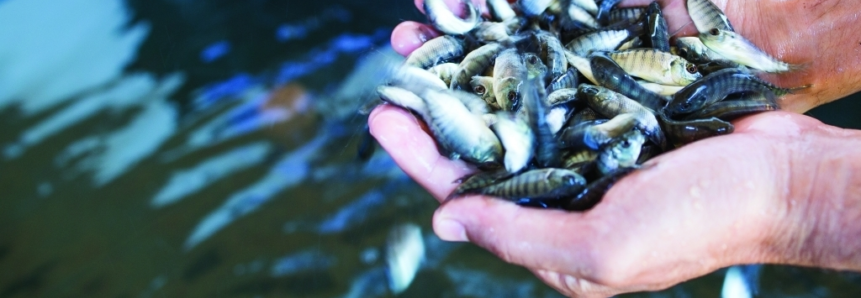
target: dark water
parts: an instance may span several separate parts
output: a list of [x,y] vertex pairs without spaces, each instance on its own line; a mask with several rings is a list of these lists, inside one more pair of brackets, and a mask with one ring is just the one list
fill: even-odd
[[[408,221],[422,226],[428,259],[404,297],[559,297],[523,268],[508,265],[474,245],[442,242],[431,233],[430,221],[436,202],[401,172],[380,149],[366,163],[358,160],[355,153],[363,138],[364,117],[355,113],[381,74],[376,66],[395,56],[388,47],[389,30],[401,20],[420,19],[410,0],[301,2],[295,1],[83,0],[0,0],[0,263],[0,297],[387,297],[383,246],[390,227]],[[857,274],[768,265],[763,272],[762,290],[765,297],[861,297],[861,277]],[[661,292],[630,296],[718,297],[723,276],[721,271]],[[859,128],[859,100],[844,100],[810,112],[828,123]]]

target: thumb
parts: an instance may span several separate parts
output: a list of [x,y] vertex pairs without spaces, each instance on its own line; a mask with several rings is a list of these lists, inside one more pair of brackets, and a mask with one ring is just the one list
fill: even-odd
[[507,262],[535,269],[564,272],[576,274],[592,266],[593,259],[590,250],[586,244],[595,230],[586,222],[582,220],[583,214],[571,213],[560,210],[547,210],[521,207],[509,201],[483,196],[475,196],[450,200],[437,209],[433,221],[434,230],[440,238],[450,241],[470,241],[492,252]]

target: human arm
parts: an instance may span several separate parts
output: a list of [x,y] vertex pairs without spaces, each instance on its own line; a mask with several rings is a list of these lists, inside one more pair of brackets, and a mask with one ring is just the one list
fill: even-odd
[[[476,196],[449,201],[439,208],[434,217],[434,229],[442,239],[473,242],[493,252],[506,261],[527,267],[549,284],[568,296],[607,296],[623,292],[661,289],[733,264],[762,262],[861,270],[861,257],[856,253],[861,247],[861,232],[855,223],[861,220],[860,176],[861,158],[857,153],[861,140],[859,132],[830,127],[808,117],[784,112],[758,114],[737,121],[735,133],[698,142],[658,157],[648,163],[656,165],[620,180],[594,209],[581,213],[525,208],[498,199]],[[437,154],[433,139],[414,116],[398,108],[383,106],[374,111],[369,120],[373,134],[404,170],[438,199],[445,198],[456,185],[452,181],[473,170],[463,162],[450,160]],[[815,103],[809,95],[796,101],[805,104]],[[392,38],[398,40],[397,29]]]

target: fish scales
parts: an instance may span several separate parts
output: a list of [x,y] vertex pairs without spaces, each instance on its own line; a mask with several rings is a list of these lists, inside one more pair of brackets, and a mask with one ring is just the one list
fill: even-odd
[[452,36],[444,35],[430,40],[425,43],[409,55],[405,61],[405,65],[413,66],[425,69],[438,64],[463,56],[465,51],[464,43],[460,40]]
[[494,61],[495,56],[505,48],[502,45],[497,43],[489,43],[474,50],[465,56],[458,66],[458,70],[452,78],[450,86],[451,89],[465,89],[469,87],[470,79],[474,76],[479,74],[489,67]]
[[734,31],[733,28],[725,14],[713,3],[709,0],[687,0],[686,2],[688,11],[695,26],[701,34],[713,28],[718,28],[722,30]]
[[601,86],[611,89],[639,102],[644,106],[653,110],[657,110],[665,105],[665,99],[641,86],[617,64],[610,58],[604,56],[594,55],[590,61],[590,65],[596,80]]

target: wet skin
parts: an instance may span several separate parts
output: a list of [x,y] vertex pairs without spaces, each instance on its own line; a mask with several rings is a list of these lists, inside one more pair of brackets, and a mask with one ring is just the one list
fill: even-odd
[[[452,241],[469,241],[486,248],[507,262],[522,265],[565,295],[580,297],[603,297],[625,292],[662,289],[729,265],[747,263],[775,263],[861,271],[861,191],[861,153],[861,132],[828,126],[816,120],[796,113],[860,90],[861,60],[843,57],[845,43],[858,47],[857,43],[829,41],[828,36],[857,34],[846,17],[836,11],[858,11],[847,1],[817,1],[825,5],[814,6],[810,1],[788,1],[732,2],[730,6],[720,0],[715,3],[726,12],[737,31],[774,56],[791,63],[809,63],[804,72],[765,77],[780,86],[815,84],[808,92],[784,97],[780,102],[787,111],[763,113],[735,120],[735,133],[699,141],[649,160],[647,168],[621,179],[595,208],[583,213],[525,208],[503,200],[480,196],[468,196],[446,202],[434,214],[434,229],[441,238]],[[465,163],[440,156],[431,137],[416,117],[401,109],[386,105],[377,108],[369,118],[371,132],[406,173],[441,201],[457,186],[453,181],[476,170]],[[687,23],[681,33],[689,36],[696,31],[686,14],[683,0],[661,1],[671,34]],[[423,25],[404,23],[393,32],[393,43],[400,54],[410,53],[409,41]],[[810,23],[798,20],[822,15],[833,20],[834,30],[828,31]],[[758,24],[773,24],[764,28],[797,28],[786,32],[767,32]],[[832,49],[828,56],[811,48]],[[754,7],[740,7],[748,2]]]

